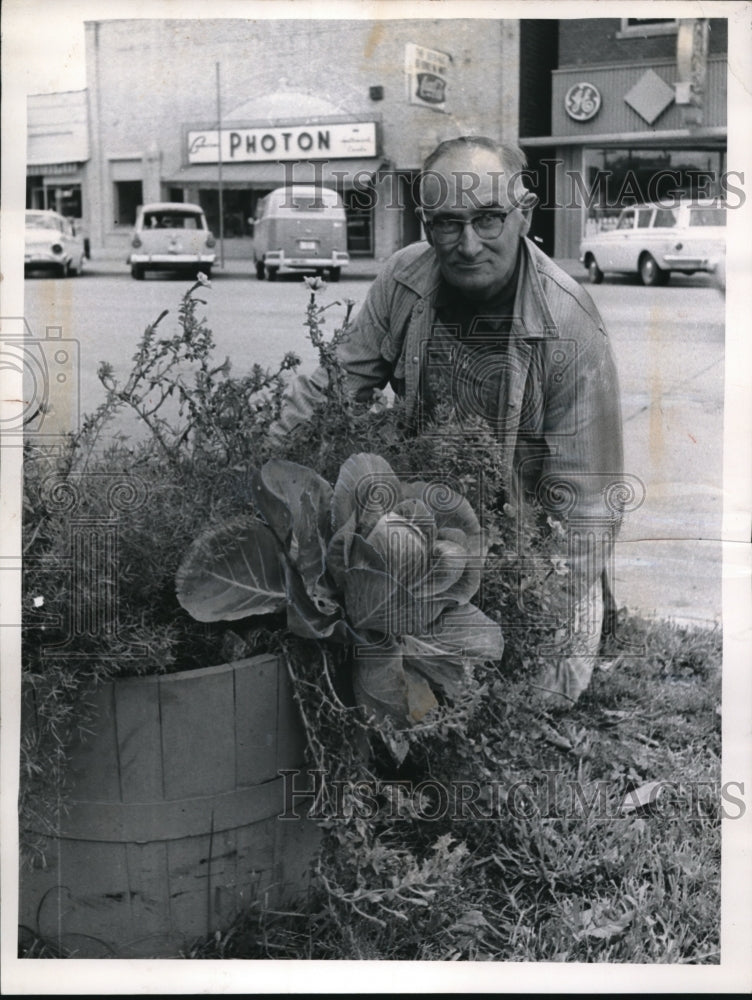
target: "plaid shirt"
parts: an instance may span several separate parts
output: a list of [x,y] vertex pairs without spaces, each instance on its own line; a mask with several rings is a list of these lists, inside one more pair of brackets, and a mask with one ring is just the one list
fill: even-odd
[[[490,421],[499,442],[501,461],[510,499],[514,502],[523,494],[538,499],[547,510],[578,530],[569,534],[568,558],[572,567],[573,599],[564,655],[552,659],[551,675],[540,685],[575,699],[588,683],[598,646],[603,609],[599,583],[606,570],[621,517],[618,505],[612,501],[622,477],[622,427],[618,381],[611,347],[602,321],[588,293],[528,240],[523,238],[512,315],[499,329],[498,406]],[[373,284],[340,352],[352,394],[363,401],[388,384],[406,401],[408,417],[417,430],[426,416],[422,398],[436,343],[437,297],[442,285],[437,259],[430,245],[418,242],[392,255]],[[324,377],[320,370],[310,378],[298,378],[279,429],[290,428],[309,415]]]

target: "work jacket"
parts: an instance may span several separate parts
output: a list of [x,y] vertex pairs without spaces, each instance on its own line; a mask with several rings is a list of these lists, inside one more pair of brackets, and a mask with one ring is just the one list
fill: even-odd
[[[513,314],[504,331],[498,418],[493,425],[499,444],[504,479],[513,505],[524,496],[533,497],[569,528],[569,558],[574,580],[570,624],[560,657],[552,657],[552,674],[545,683],[566,696],[575,699],[588,683],[598,643],[603,613],[601,581],[606,582],[608,565],[621,518],[620,499],[625,495],[622,471],[622,427],[618,381],[612,350],[602,321],[588,293],[531,242],[523,238]],[[373,284],[347,338],[338,351],[352,396],[365,401],[388,384],[405,400],[408,420],[417,428],[421,420],[421,385],[430,357],[431,334],[438,321],[434,303],[441,279],[436,253],[427,243],[415,243],[389,258]],[[309,378],[300,377],[289,398],[281,424],[286,430],[308,417],[327,376],[320,370]],[[589,661],[573,665],[572,656]]]

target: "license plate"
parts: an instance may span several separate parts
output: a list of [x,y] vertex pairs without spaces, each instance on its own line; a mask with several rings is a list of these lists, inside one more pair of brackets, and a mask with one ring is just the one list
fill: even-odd
[[318,244],[314,241],[298,241],[298,248],[301,250],[316,250]]

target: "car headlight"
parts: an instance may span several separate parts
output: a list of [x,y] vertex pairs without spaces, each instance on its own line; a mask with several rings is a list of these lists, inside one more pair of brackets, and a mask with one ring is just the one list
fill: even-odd
[[52,253],[57,254],[61,254],[63,251],[63,247],[58,243],[54,243],[51,248]]

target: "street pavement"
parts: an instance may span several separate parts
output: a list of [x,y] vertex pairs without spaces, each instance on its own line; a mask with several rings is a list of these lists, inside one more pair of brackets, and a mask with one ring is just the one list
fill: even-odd
[[[724,336],[722,295],[702,276],[673,278],[667,287],[647,289],[627,279],[615,279],[589,289],[612,338],[620,375],[625,431],[625,472],[647,486],[643,503],[626,518],[616,550],[615,573],[617,602],[643,615],[708,626],[721,620],[721,565]],[[82,410],[92,409],[102,394],[95,375],[96,361],[110,358],[124,375],[139,332],[164,308],[175,309],[183,284],[160,279],[132,282],[120,251],[96,251],[86,277],[65,282],[35,277],[26,282],[26,315],[36,336],[41,334],[46,324],[59,323],[80,338]],[[294,282],[256,282],[245,245],[228,247],[207,305],[220,356],[229,354],[237,371],[249,360],[271,365],[286,349],[299,351],[306,371],[313,360],[300,333],[305,298]],[[339,285],[328,285],[329,297],[362,299],[382,262],[355,258]],[[578,261],[560,260],[559,265],[584,283],[587,275]],[[125,344],[122,332],[124,312],[131,332]]]

